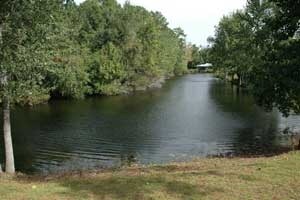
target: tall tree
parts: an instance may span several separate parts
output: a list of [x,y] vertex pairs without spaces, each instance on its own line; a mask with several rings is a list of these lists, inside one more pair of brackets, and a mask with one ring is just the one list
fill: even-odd
[[230,15],[225,17],[220,21],[219,25],[216,30],[215,38],[211,39],[213,45],[211,51],[212,60],[213,64],[219,68],[224,74],[224,76],[228,76],[239,85],[245,85],[246,83],[247,75],[251,69],[254,65],[255,59],[255,52],[256,50],[254,40],[254,35],[252,31],[252,28],[248,22],[244,20],[245,16],[245,11],[236,11]]
[[14,173],[15,171],[12,139],[11,135],[10,114],[10,107],[11,103],[20,102],[30,103],[33,101],[39,101],[47,96],[47,89],[42,88],[43,75],[47,66],[47,57],[46,53],[47,49],[47,35],[49,24],[52,20],[51,11],[54,7],[59,5],[60,1],[47,0],[45,1],[29,1],[15,0],[11,1],[5,0],[1,2],[0,9],[0,68],[1,88],[0,95],[3,106],[3,125],[5,148],[5,157],[6,155],[5,169],[7,173]]
[[258,104],[269,110],[276,107],[286,116],[292,113],[300,113],[300,81],[299,77],[300,73],[300,41],[299,37],[300,27],[300,0],[248,0],[246,9],[242,11],[223,18],[220,22],[217,28],[215,37],[210,39],[212,43],[211,56],[215,65],[219,66],[220,69],[239,75],[246,76],[244,82],[247,87],[253,94]]
[[290,113],[300,113],[300,53],[300,40],[296,33],[300,30],[300,0],[269,0],[270,7],[266,9],[268,14],[267,19],[262,28],[266,38],[263,42],[258,36],[257,39],[262,46],[267,44],[263,57],[264,62],[256,68],[253,74],[253,92],[259,104],[269,109],[276,107],[287,117]]

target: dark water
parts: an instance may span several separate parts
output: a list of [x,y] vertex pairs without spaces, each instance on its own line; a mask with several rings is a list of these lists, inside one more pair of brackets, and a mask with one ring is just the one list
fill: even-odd
[[[281,146],[286,145],[286,140],[278,134],[278,130],[283,126],[294,124],[298,121],[297,117],[286,120],[282,120],[278,113],[266,113],[254,105],[251,96],[242,93],[238,94],[234,89],[209,75],[196,74],[198,75],[189,75],[168,81],[162,89],[126,96],[95,98],[79,101],[55,101],[47,105],[43,105],[32,108],[15,108],[12,115],[13,138],[14,142],[17,169],[24,172],[37,172],[42,173],[95,168],[105,166],[114,166],[133,161],[144,164],[153,163],[162,163],[177,160],[185,160],[197,156],[203,156],[223,154],[264,154],[278,150]],[[1,136],[0,147],[3,149],[3,140]],[[0,156],[3,161],[3,151]]]

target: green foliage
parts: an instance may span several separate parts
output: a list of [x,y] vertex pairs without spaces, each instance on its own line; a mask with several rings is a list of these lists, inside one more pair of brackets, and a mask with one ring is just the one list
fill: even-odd
[[6,98],[13,102],[27,102],[30,104],[34,102],[38,102],[48,96],[49,89],[48,87],[44,87],[43,82],[45,78],[46,69],[50,66],[48,62],[49,57],[48,52],[49,48],[48,37],[51,33],[49,26],[53,21],[51,13],[51,10],[57,10],[59,6],[60,1],[52,1],[48,0],[44,1],[26,1],[16,0],[14,1],[1,1],[0,26],[1,35],[0,42],[0,75],[2,80],[0,94],[1,99],[5,97]]
[[245,84],[248,72],[253,66],[257,64],[257,60],[255,56],[257,50],[254,42],[254,35],[252,31],[251,32],[252,28],[248,22],[243,19],[247,16],[244,11],[238,11],[228,16],[223,17],[216,31],[216,36],[213,42],[214,44],[211,51],[214,65],[218,67],[223,71],[225,76],[233,77],[235,75],[239,80],[239,84]]
[[[256,77],[253,78],[253,87],[255,88],[254,93],[256,98],[259,103],[269,109],[273,107],[278,107],[281,112],[287,117],[290,113],[300,113],[300,53],[300,39],[296,36],[300,29],[300,0],[293,1],[289,0],[285,1],[281,0],[272,0],[271,2],[273,6],[273,12],[271,16],[268,16],[268,20],[263,28],[264,32],[267,33],[268,40],[267,47],[268,50],[263,54],[264,61],[261,66],[261,67],[255,70]],[[264,83],[264,87],[260,87],[258,86]]]
[[185,35],[181,29],[170,29],[166,20],[160,13],[150,12],[140,6],[132,6],[128,2],[122,7],[114,0],[87,0],[78,6],[73,0],[37,1],[22,1],[18,0],[10,1],[3,0],[0,5],[0,26],[3,40],[0,53],[1,77],[8,77],[8,85],[1,88],[1,97],[6,96],[16,103],[23,103],[31,105],[45,100],[51,97],[82,98],[87,95],[114,95],[131,91],[140,88],[146,88],[158,79],[184,73],[187,65]]
[[101,94],[114,95],[120,93],[122,86],[125,80],[127,75],[123,68],[122,57],[121,51],[117,48],[111,43],[107,43],[99,52],[95,52],[93,55],[89,65],[89,80],[90,80],[89,84],[91,85],[93,94]]
[[[68,18],[64,18],[64,21],[57,21],[53,26],[52,34],[50,39],[51,41],[51,51],[49,51],[51,57],[49,61],[51,64],[51,66],[47,68],[47,75],[44,84],[50,87],[52,96],[58,96],[78,98],[83,98],[88,90],[87,84],[89,80],[88,77],[87,70],[86,61],[89,51],[87,48],[78,44],[76,40],[78,37],[78,25],[74,23],[74,19]],[[64,16],[67,14],[61,13],[59,17]]]
[[208,40],[213,44],[210,51],[210,57],[215,66],[219,66],[219,70],[226,77],[237,77],[240,84],[247,87],[254,95],[259,105],[263,106],[269,111],[275,106],[286,116],[293,112],[300,113],[300,53],[300,41],[299,37],[300,25],[300,1],[269,0],[262,1],[256,0],[249,0],[245,10],[236,12],[223,18],[220,22],[215,33],[215,37]]

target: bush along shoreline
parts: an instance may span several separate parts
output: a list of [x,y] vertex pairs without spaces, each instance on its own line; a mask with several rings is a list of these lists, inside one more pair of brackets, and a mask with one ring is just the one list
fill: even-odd
[[[165,78],[181,75],[187,73],[187,62],[192,59],[190,53],[190,46],[186,41],[186,35],[181,28],[170,29],[167,20],[161,13],[149,11],[142,7],[132,5],[128,2],[121,6],[116,0],[87,0],[78,5],[73,1],[47,1],[43,5],[33,2],[25,4],[20,1],[14,7],[14,12],[10,14],[0,22],[1,38],[4,48],[1,52],[6,59],[1,59],[1,65],[5,74],[1,74],[8,80],[8,84],[4,87],[3,95],[8,96],[12,103],[27,105],[32,105],[44,102],[50,99],[63,98],[79,99],[88,96],[117,95],[154,87],[159,87]],[[23,21],[36,21],[36,24],[19,24]],[[19,29],[22,35],[17,34],[13,29]],[[11,44],[6,41],[15,41],[19,44]],[[8,3],[3,9],[10,10]],[[23,46],[17,50],[15,46]],[[10,59],[15,57],[19,59]]]

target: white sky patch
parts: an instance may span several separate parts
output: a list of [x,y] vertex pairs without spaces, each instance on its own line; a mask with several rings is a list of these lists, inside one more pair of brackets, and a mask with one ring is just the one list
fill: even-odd
[[[214,35],[214,28],[218,23],[223,16],[238,9],[242,9],[246,4],[246,0],[130,0],[130,3],[134,5],[139,5],[144,7],[149,10],[154,11],[158,11],[162,13],[167,19],[171,28],[181,27],[187,35],[187,41],[198,45],[207,46],[207,37]],[[74,0],[79,4],[85,0]],[[116,0],[122,4],[127,0]]]

